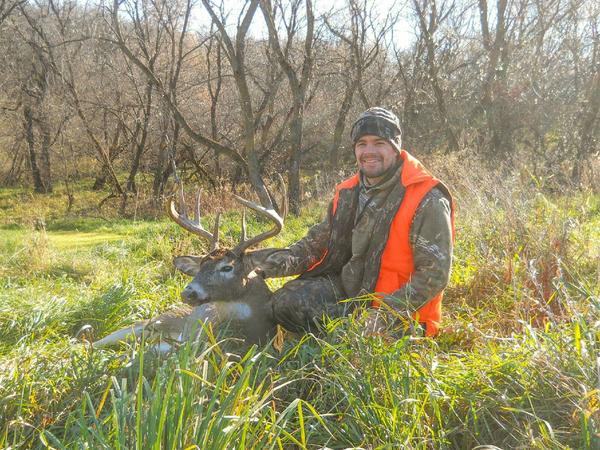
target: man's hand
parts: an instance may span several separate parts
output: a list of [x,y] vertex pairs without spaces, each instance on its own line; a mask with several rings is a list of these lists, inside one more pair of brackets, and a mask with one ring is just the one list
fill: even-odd
[[362,336],[366,337],[373,336],[386,336],[390,338],[397,339],[407,335],[418,336],[422,336],[425,330],[408,315],[405,316],[384,303],[378,308],[368,309],[364,311],[365,318]]
[[268,277],[268,272],[273,268],[273,264],[268,260],[270,255],[278,249],[262,249],[258,250],[248,251],[244,254],[243,262],[247,273],[253,271],[264,278]]

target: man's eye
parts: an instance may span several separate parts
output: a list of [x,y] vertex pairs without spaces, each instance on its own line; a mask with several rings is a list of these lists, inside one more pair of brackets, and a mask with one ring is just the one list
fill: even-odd
[[229,272],[233,270],[233,266],[229,265],[225,265],[227,266],[223,266],[220,270],[222,272]]

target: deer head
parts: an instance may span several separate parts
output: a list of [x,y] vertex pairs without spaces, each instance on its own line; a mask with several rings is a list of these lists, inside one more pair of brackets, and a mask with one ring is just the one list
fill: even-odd
[[[238,335],[249,343],[257,343],[266,342],[272,335],[275,325],[272,319],[268,300],[272,294],[262,277],[256,276],[254,269],[244,262],[244,253],[248,248],[280,232],[283,225],[283,220],[270,205],[261,206],[236,196],[238,202],[269,218],[274,223],[273,228],[251,239],[246,239],[245,213],[242,217],[242,239],[236,247],[230,250],[218,248],[218,231],[221,217],[217,215],[213,232],[206,231],[200,223],[200,194],[196,198],[194,221],[188,218],[183,191],[180,185],[179,198],[180,213],[172,199],[168,204],[168,212],[172,219],[186,230],[208,240],[210,252],[205,256],[177,256],[174,261],[176,268],[194,278],[181,293],[183,301],[194,308],[183,307],[173,312],[168,312],[148,321],[139,322],[131,326],[114,332],[92,344],[97,348],[113,345],[130,337],[138,337],[146,331],[170,337],[175,341],[184,341],[194,337],[198,322],[216,325],[221,322],[236,323]],[[287,211],[284,181],[280,178],[284,197],[283,206],[283,217]],[[161,343],[159,351],[170,351],[171,344]]]
[[247,249],[277,234],[281,231],[287,210],[287,203],[284,183],[280,177],[280,183],[283,191],[282,216],[277,213],[272,205],[263,206],[234,195],[235,200],[242,205],[251,209],[270,220],[273,224],[272,228],[252,238],[247,239],[245,213],[244,209],[242,216],[242,236],[239,244],[232,249],[219,249],[218,241],[219,237],[220,214],[217,215],[212,233],[203,228],[200,222],[200,192],[196,197],[194,221],[188,217],[182,187],[179,191],[179,207],[182,212],[178,212],[174,199],[169,202],[168,212],[171,218],[186,230],[207,240],[209,244],[210,252],[205,256],[179,256],[174,259],[174,266],[184,273],[194,278],[181,293],[184,303],[195,306],[214,301],[237,301],[248,296],[248,292],[259,288],[263,290],[267,288],[262,277],[257,277],[253,268],[244,263],[244,254]]
[[253,281],[254,275],[243,263],[243,255],[236,254],[231,251],[218,249],[203,257],[193,256],[179,256],[174,259],[174,266],[184,273],[194,278],[181,293],[182,300],[193,307],[212,301],[224,301],[238,299],[243,296],[249,282]]

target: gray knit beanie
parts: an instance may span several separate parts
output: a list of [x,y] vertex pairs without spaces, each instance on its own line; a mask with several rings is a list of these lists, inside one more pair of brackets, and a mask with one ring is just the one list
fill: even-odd
[[363,112],[354,123],[351,129],[351,139],[354,145],[363,135],[376,135],[390,142],[399,153],[401,149],[401,131],[398,117],[390,111],[381,107],[372,107]]

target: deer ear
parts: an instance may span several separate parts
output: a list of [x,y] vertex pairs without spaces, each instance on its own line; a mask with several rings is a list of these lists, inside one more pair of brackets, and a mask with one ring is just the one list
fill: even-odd
[[176,268],[187,275],[194,276],[197,274],[200,269],[202,258],[194,256],[179,256],[175,257],[173,262]]

